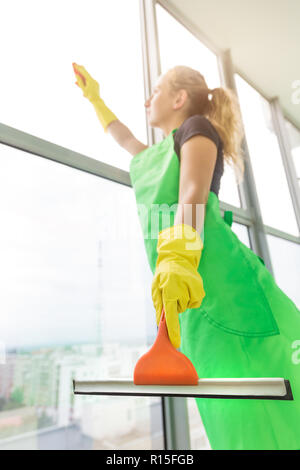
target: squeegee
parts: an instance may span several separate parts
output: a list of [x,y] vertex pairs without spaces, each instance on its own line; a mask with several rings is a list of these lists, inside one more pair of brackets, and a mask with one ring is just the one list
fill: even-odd
[[282,378],[267,377],[245,378],[199,378],[195,368],[189,358],[175,348],[170,341],[167,329],[164,310],[163,308],[156,340],[150,350],[140,357],[134,369],[133,378],[124,378],[90,381],[81,381],[73,380],[73,390],[75,394],[92,395],[162,396],[209,398],[254,399],[293,400],[292,390],[289,380]]

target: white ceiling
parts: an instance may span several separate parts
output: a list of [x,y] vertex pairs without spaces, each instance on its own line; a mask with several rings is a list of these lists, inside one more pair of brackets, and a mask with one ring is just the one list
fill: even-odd
[[[278,96],[284,115],[300,129],[300,0],[165,0],[162,4],[174,6],[178,12],[196,27],[214,46],[218,50],[230,49],[232,60],[237,72],[267,98]],[[299,104],[293,103],[292,96]]]

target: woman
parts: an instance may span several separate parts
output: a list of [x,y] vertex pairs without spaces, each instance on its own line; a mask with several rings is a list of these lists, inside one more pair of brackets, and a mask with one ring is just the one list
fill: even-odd
[[213,378],[230,377],[282,377],[290,380],[294,401],[214,399],[195,399],[212,449],[300,449],[300,364],[293,359],[294,346],[300,338],[300,311],[277,285],[261,259],[239,240],[232,231],[230,218],[223,219],[220,214],[218,194],[224,161],[232,163],[241,175],[244,169],[240,148],[243,135],[237,99],[229,89],[221,88],[209,90],[202,75],[197,71],[185,66],[175,67],[159,78],[152,95],[145,103],[150,124],[163,130],[165,137],[162,141],[149,147],[139,142],[106,106],[100,97],[98,84],[83,67],[73,63],[78,85],[94,106],[104,130],[112,135],[120,145],[134,156],[130,165],[130,175],[137,202],[148,260],[153,273],[152,294],[158,326],[164,306],[169,337],[174,347],[179,347],[195,366],[199,377]]

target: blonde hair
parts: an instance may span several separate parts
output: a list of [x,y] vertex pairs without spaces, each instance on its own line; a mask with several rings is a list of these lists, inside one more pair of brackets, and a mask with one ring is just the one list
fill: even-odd
[[[244,137],[244,132],[240,110],[237,96],[231,89],[222,87],[216,88],[212,90],[209,89],[203,76],[200,72],[189,67],[178,65],[168,70],[166,74],[168,77],[171,93],[176,93],[181,89],[185,89],[189,98],[189,103],[186,114],[189,117],[196,114],[202,114],[208,119],[218,132],[223,144],[224,160],[235,169],[238,185],[242,181],[245,169],[244,162],[244,157],[241,145]],[[209,99],[210,93],[213,98]]]

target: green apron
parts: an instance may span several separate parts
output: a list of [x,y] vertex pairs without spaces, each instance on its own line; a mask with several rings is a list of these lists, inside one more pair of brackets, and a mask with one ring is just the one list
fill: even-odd
[[[290,298],[277,286],[273,277],[264,265],[263,260],[239,240],[231,229],[232,213],[227,210],[222,218],[217,195],[210,191],[206,206],[204,226],[204,246],[198,270],[202,277],[206,294],[199,308],[189,309],[179,315],[181,334],[181,351],[192,361],[200,378],[282,377],[290,380],[294,401],[231,399],[195,399],[212,449],[300,449],[300,362],[294,348],[300,341],[300,312]],[[157,238],[159,231],[174,224],[179,192],[180,164],[174,149],[174,129],[165,139],[135,155],[130,164],[130,177],[135,194],[145,247],[151,270],[154,275],[157,259]]]

